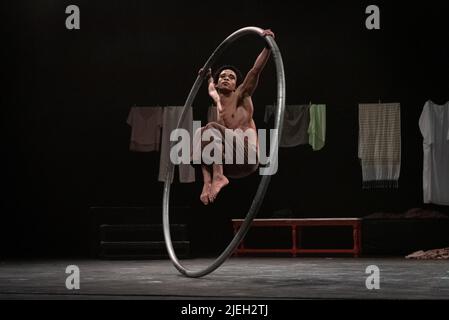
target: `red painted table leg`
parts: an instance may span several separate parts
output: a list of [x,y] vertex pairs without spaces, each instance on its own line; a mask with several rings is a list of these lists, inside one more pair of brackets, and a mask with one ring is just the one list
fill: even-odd
[[296,225],[292,224],[292,256],[295,257],[296,257],[297,249],[297,242],[296,229]]
[[354,249],[353,247],[354,253],[354,257],[359,257],[360,251],[360,241],[361,243],[360,236],[360,228],[358,223],[354,225],[353,226],[353,233]]

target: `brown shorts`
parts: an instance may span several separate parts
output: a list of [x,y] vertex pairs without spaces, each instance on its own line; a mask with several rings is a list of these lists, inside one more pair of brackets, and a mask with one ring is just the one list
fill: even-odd
[[[201,152],[199,152],[199,145],[193,147],[193,151],[195,154],[195,159],[202,165],[211,165],[214,161],[214,157],[208,157],[202,154],[204,148],[211,143],[218,143],[221,150],[221,164],[223,164],[223,172],[225,176],[232,178],[241,178],[249,175],[257,170],[259,163],[257,146],[248,142],[244,135],[240,135],[233,131],[222,126],[211,127],[211,123],[207,126],[202,128],[199,132],[203,133],[205,129],[213,129],[208,132],[207,141],[201,141],[198,137],[193,141],[201,144]],[[225,153],[232,151],[232,163],[226,164]],[[237,159],[240,159],[240,163],[237,163]]]

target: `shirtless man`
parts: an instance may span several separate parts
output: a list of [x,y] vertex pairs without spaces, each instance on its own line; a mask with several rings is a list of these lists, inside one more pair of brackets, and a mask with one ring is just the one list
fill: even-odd
[[[198,130],[197,134],[202,133],[208,129],[221,133],[221,137],[216,137],[211,141],[201,141],[201,150],[210,143],[221,143],[223,152],[223,160],[226,147],[231,148],[237,153],[244,154],[245,164],[225,164],[224,160],[220,163],[212,163],[212,165],[201,164],[204,183],[200,199],[205,205],[214,202],[220,190],[229,183],[227,176],[231,178],[239,178],[247,176],[258,169],[258,159],[253,163],[248,162],[248,155],[252,152],[257,156],[258,148],[257,131],[253,116],[254,108],[251,98],[257,86],[259,77],[270,56],[269,48],[264,48],[257,58],[254,65],[247,74],[242,83],[239,78],[240,72],[232,66],[225,66],[218,69],[215,79],[212,77],[210,68],[207,72],[200,70],[200,74],[204,75],[208,81],[208,92],[217,107],[217,122],[211,122]],[[231,134],[235,140],[233,144],[225,143],[225,134]],[[263,31],[263,36],[270,36],[274,37],[274,33],[269,29]],[[246,138],[234,132],[245,132]],[[253,130],[253,132],[246,132],[248,130]]]

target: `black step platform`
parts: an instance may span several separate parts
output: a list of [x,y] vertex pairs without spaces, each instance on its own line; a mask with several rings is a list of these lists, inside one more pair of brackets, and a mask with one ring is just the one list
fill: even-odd
[[[100,225],[100,239],[103,241],[159,241],[164,239],[163,230],[163,226],[160,224],[146,224],[142,225],[134,224],[120,224],[114,225],[108,224]],[[174,240],[184,241],[188,240],[187,227],[183,224],[175,224],[170,226],[171,238]]]
[[[157,241],[123,242],[125,241],[117,242],[102,241],[100,244],[100,250],[99,257],[105,259],[148,259],[167,258],[168,256],[164,241]],[[177,256],[180,258],[188,258],[190,251],[190,241],[173,241],[173,246]]]
[[[162,220],[162,207],[91,207],[91,252],[92,257],[107,259],[166,259],[168,256],[164,238]],[[190,254],[190,243],[186,219],[182,219],[187,216],[188,207],[173,207],[174,218],[170,227],[170,233],[174,248],[178,257],[183,258],[188,258]]]

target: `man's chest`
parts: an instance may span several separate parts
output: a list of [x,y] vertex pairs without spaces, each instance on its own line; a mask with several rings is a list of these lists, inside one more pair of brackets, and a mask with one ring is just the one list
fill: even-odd
[[230,128],[235,128],[239,127],[244,126],[251,120],[251,116],[247,110],[244,99],[234,99],[222,99],[221,101],[222,107],[219,111],[219,118],[221,118],[226,122],[226,126]]
[[238,127],[244,126],[249,122],[250,118],[248,113],[243,106],[223,106],[222,110],[218,112],[218,118],[223,120],[225,123],[226,127],[231,128],[240,128]]

